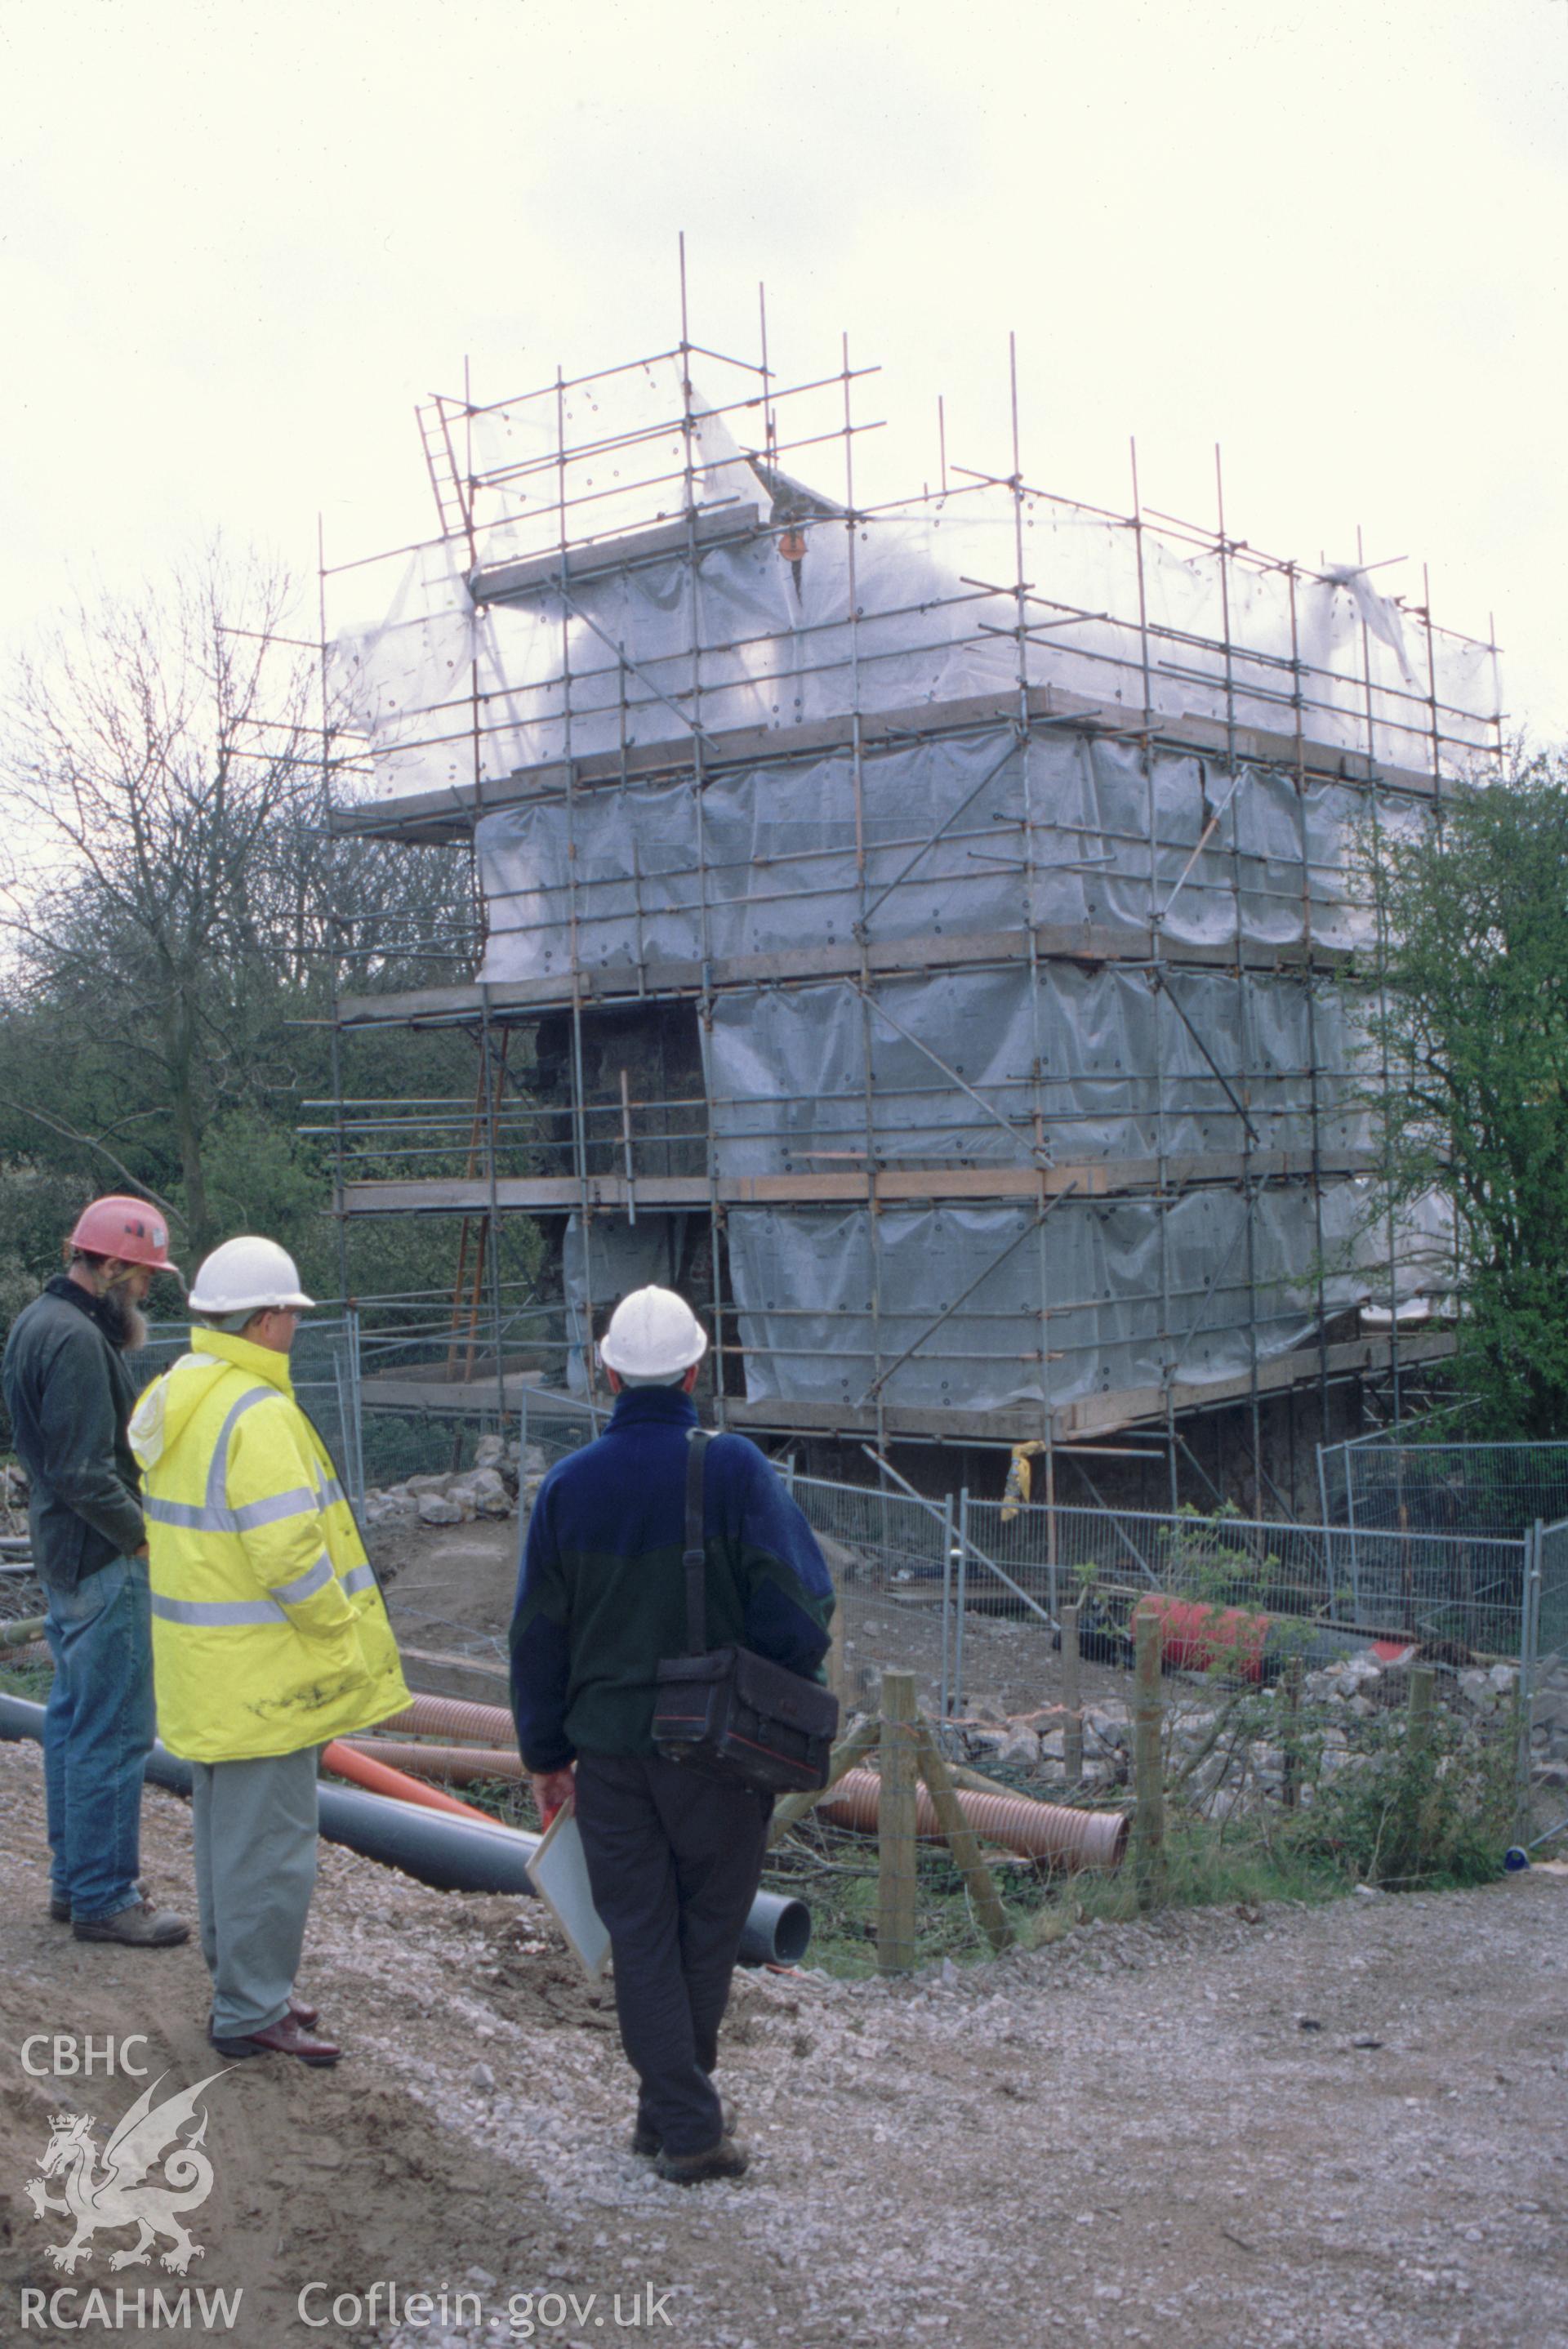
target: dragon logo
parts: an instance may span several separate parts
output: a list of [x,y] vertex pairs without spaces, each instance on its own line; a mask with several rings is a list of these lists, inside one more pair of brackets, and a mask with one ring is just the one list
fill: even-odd
[[[75,2220],[75,2233],[67,2243],[47,2247],[47,2258],[67,2274],[90,2257],[94,2234],[135,2225],[139,2239],[129,2249],[113,2253],[108,2262],[111,2271],[149,2264],[158,2239],[170,2238],[170,2249],[160,2256],[163,2268],[183,2275],[204,2248],[193,2240],[180,2215],[203,2203],[214,2184],[211,2162],[202,2149],[208,2121],[199,2099],[222,2073],[218,2072],[153,2106],[152,2099],[165,2075],[151,2083],[119,2120],[99,2158],[92,2116],[67,2112],[52,2116],[50,2141],[36,2165],[43,2178],[29,2180],[24,2189],[39,2219],[52,2209]],[[42,2180],[58,2178],[64,2192],[50,2195]],[[201,2112],[198,2124],[188,2138],[179,2135]],[[161,2159],[162,2183],[149,2179]]]

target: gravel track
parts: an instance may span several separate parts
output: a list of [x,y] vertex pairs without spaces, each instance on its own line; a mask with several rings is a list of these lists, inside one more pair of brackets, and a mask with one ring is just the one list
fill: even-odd
[[[624,2150],[633,2101],[605,1998],[588,1990],[530,1904],[433,1893],[325,1847],[303,1979],[352,2055],[330,2075],[269,2060],[242,2066],[209,2092],[214,2189],[201,2213],[193,2282],[242,2286],[240,2349],[293,2349],[296,2343],[614,2342],[639,2293],[639,2336],[696,2349],[819,2349],[910,2339],[988,2349],[1074,2341],[1187,2349],[1501,2348],[1568,2341],[1567,1879],[1536,1874],[1468,1894],[1352,1898],[1327,1908],[1181,1912],[1143,1925],[1085,1928],[1049,1948],[895,1986],[836,1983],[810,1971],[745,1978],[727,2024],[722,2078],[755,2159],[746,2181],[682,2191]],[[0,2340],[120,2338],[20,2325],[18,2292],[62,2284],[43,2256],[64,2222],[36,2218],[22,2191],[64,2104],[113,2123],[130,2099],[123,2079],[29,2079],[19,2060],[28,2033],[148,2033],[150,2062],[187,2083],[211,2072],[200,1957],[81,1947],[46,1920],[38,1749],[1,1746]],[[471,2297],[459,2322],[302,2323],[297,2294],[307,2282],[363,2299],[375,2281]],[[149,1792],[146,1842],[150,1889],[190,1904],[188,1814],[174,1797]],[[171,2284],[157,2268],[108,2275],[104,2238],[77,2288]]]

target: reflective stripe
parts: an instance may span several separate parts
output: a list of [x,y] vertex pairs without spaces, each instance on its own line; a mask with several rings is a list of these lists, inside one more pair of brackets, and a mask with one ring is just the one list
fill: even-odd
[[319,1495],[314,1487],[297,1488],[246,1505],[229,1514],[231,1528],[242,1532],[276,1522],[294,1515],[314,1514],[321,1505]]
[[300,1487],[246,1505],[238,1509],[170,1502],[150,1496],[144,1503],[144,1514],[155,1522],[188,1529],[240,1534],[299,1515],[315,1514],[326,1502],[315,1487]]
[[345,1502],[347,1497],[340,1482],[335,1476],[327,1476],[322,1482],[320,1489],[320,1505],[324,1506]]
[[309,1568],[287,1583],[271,1587],[274,1599],[286,1604],[300,1604],[328,1585],[334,1580],[334,1571],[330,1561],[324,1553]]
[[283,1609],[270,1599],[238,1601],[191,1601],[174,1599],[154,1591],[150,1599],[153,1617],[185,1625],[230,1627],[288,1622]]
[[210,1468],[205,1502],[210,1512],[225,1513],[228,1452],[232,1432],[237,1422],[245,1413],[281,1391],[269,1386],[261,1386],[247,1390],[230,1409],[220,1431]]
[[201,1506],[172,1502],[148,1495],[142,1503],[144,1516],[153,1522],[183,1528],[232,1532],[238,1530],[233,1513],[224,1509],[214,1510]]
[[374,1572],[369,1564],[361,1564],[343,1575],[340,1578],[341,1587],[346,1594],[353,1595],[365,1590],[377,1588]]

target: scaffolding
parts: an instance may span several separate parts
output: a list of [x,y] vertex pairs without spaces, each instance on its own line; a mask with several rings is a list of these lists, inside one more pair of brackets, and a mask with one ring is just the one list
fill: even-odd
[[[453,937],[449,985],[344,994],[335,1003],[336,1213],[460,1218],[461,1266],[443,1380],[515,1408],[521,1381],[595,1406],[593,1333],[619,1295],[649,1278],[682,1282],[710,1314],[717,1421],[803,1444],[1039,1444],[1051,1497],[1058,1456],[1156,1451],[1175,1502],[1192,1414],[1228,1409],[1263,1496],[1270,1399],[1316,1395],[1316,1433],[1329,1434],[1331,1392],[1382,1380],[1398,1417],[1412,1371],[1450,1348],[1420,1301],[1444,1293],[1441,1230],[1367,1224],[1381,1146],[1360,1003],[1380,986],[1384,939],[1363,868],[1380,837],[1409,831],[1501,749],[1495,649],[1377,590],[1372,564],[1310,567],[1264,554],[1227,530],[1217,451],[1214,523],[1189,524],[1141,502],[1120,514],[1035,487],[1023,469],[1015,366],[1006,469],[951,462],[941,410],[935,479],[898,502],[862,502],[856,486],[868,369],[851,362],[788,385],[759,357],[727,357],[690,336],[683,274],[680,340],[665,353],[492,403],[438,395],[418,415],[439,535],[324,574],[325,744],[337,833],[449,847],[474,858],[479,939]],[[463,1030],[479,1051],[473,1091],[414,1102],[353,1093],[356,1042],[390,1025]],[[549,1232],[547,1290],[508,1301],[500,1235],[520,1215]]]

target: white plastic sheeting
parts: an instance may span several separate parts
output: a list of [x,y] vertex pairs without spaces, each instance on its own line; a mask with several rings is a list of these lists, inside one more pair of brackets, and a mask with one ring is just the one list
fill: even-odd
[[741,535],[654,559],[631,560],[475,609],[456,541],[409,556],[383,616],[337,633],[333,681],[348,724],[366,740],[379,795],[467,787],[540,762],[754,727],[780,730],[833,716],[941,703],[958,697],[1048,684],[1101,703],[1292,731],[1298,696],[1307,740],[1399,765],[1457,768],[1489,745],[1497,691],[1487,649],[1419,629],[1355,566],[1293,574],[1143,533],[1143,593],[1151,627],[1140,630],[1136,535],[1122,523],[1041,499],[1025,499],[1021,530],[1028,585],[1019,606],[1013,501],[990,490],[963,493],[855,520],[814,519],[783,541],[759,483],[757,504],[733,507]]
[[[490,981],[543,977],[568,968],[573,947],[584,968],[740,956],[847,939],[862,916],[870,939],[1010,931],[1030,924],[1147,926],[1158,916],[1164,936],[1186,944],[1299,942],[1309,908],[1314,942],[1339,947],[1366,942],[1371,926],[1353,874],[1355,827],[1370,817],[1367,793],[1250,765],[1229,776],[1200,758],[1157,752],[1148,764],[1132,746],[1062,732],[1032,735],[1022,746],[1009,729],[993,727],[913,741],[861,759],[858,826],[855,763],[848,753],[721,771],[702,788],[689,780],[541,797],[482,819],[476,830],[490,934],[482,978]],[[1377,817],[1387,827],[1410,821],[1410,802],[1384,793]],[[863,884],[857,864],[857,830],[866,847]]]

